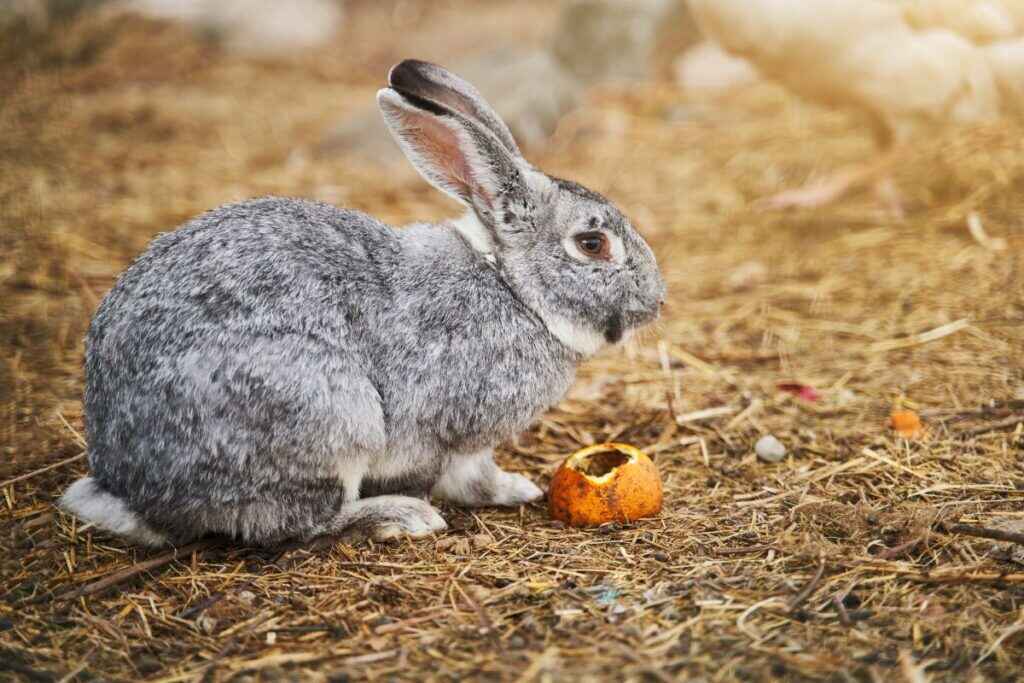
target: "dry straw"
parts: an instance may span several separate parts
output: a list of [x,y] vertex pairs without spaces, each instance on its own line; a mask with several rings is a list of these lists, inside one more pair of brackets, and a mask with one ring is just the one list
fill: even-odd
[[[355,33],[338,49],[277,64],[242,63],[166,25],[118,20],[111,25],[83,20],[21,65],[31,71],[4,75],[12,93],[0,108],[3,336],[0,555],[0,680],[82,680],[678,680],[1014,680],[1024,657],[1024,284],[1024,159],[1021,130],[1008,123],[938,133],[907,154],[896,170],[907,218],[894,221],[867,193],[817,211],[772,215],[751,208],[760,196],[872,154],[869,137],[856,119],[802,105],[771,86],[759,86],[716,105],[687,100],[667,84],[594,93],[587,107],[566,119],[549,148],[532,154],[542,167],[581,179],[620,201],[655,244],[671,288],[668,310],[657,330],[586,365],[571,396],[498,456],[503,464],[545,483],[560,459],[580,446],[611,439],[637,444],[653,454],[664,479],[666,508],[658,520],[591,530],[563,529],[539,505],[517,510],[444,511],[453,530],[437,539],[380,546],[323,545],[259,550],[205,542],[172,552],[140,552],[54,512],[51,501],[82,471],[80,339],[90,312],[116,274],[153,234],[219,202],[266,193],[322,197],[398,221],[444,216],[451,208],[412,176],[298,153],[340,114],[368,103],[382,69],[397,56]],[[888,433],[887,416],[897,398],[922,414],[927,434],[908,442]],[[770,432],[790,453],[777,465],[758,461],[752,444]],[[453,25],[453,10],[443,3],[421,17],[425,33]],[[812,384],[821,397],[811,402],[777,389],[780,382]],[[498,25],[515,15],[489,4],[478,18]]]

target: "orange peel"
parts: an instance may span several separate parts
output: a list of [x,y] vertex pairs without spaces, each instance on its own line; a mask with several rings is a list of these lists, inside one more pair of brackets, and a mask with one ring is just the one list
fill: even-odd
[[916,412],[908,409],[896,409],[890,412],[889,420],[890,426],[896,433],[905,438],[910,439],[918,438],[922,436],[924,431],[920,417]]
[[552,517],[571,526],[595,526],[614,521],[629,521],[658,515],[662,506],[662,488],[657,468],[648,456],[640,450],[627,444],[609,442],[581,449],[568,457],[554,474],[549,491],[549,509]]

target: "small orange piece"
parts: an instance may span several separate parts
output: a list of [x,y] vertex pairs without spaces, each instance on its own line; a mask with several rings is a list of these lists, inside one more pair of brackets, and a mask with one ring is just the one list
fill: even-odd
[[571,526],[595,526],[614,521],[627,521],[658,515],[662,506],[662,488],[657,468],[647,455],[635,447],[619,443],[604,443],[579,450],[567,458],[555,473],[549,491],[549,509],[552,517]]
[[923,433],[923,427],[920,418],[916,412],[906,409],[894,409],[890,414],[890,427],[901,436],[910,439],[920,437]]

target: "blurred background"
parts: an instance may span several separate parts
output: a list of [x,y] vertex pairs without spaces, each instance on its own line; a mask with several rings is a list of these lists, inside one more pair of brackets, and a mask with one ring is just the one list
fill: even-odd
[[[82,336],[90,314],[116,276],[155,234],[216,205],[262,194],[304,196],[366,211],[394,224],[452,216],[457,207],[425,185],[403,159],[382,125],[373,100],[391,65],[409,55],[442,63],[476,84],[506,119],[531,160],[553,174],[576,178],[618,201],[655,246],[671,286],[671,306],[657,338],[693,353],[754,364],[749,369],[849,385],[851,371],[886,393],[910,390],[970,399],[1024,392],[1024,296],[1020,278],[1024,185],[1020,114],[1024,84],[1024,13],[1020,2],[956,0],[708,2],[704,0],[442,1],[296,0],[5,0],[0,6],[0,284],[3,299],[0,386],[7,406],[2,428],[12,450],[48,451],[54,410],[77,416]],[[963,320],[973,327],[943,349],[964,375],[932,375],[927,366],[863,352],[873,344]],[[653,342],[613,356],[661,363]],[[700,391],[680,397],[680,409],[701,407]]]
[[[66,518],[47,527],[55,494],[82,471],[82,339],[90,316],[117,276],[155,235],[217,205],[266,194],[301,196],[365,211],[396,225],[453,216],[459,208],[419,179],[388,136],[373,103],[390,66],[409,56],[441,63],[473,82],[505,118],[532,163],[554,175],[576,179],[616,201],[651,242],[669,284],[664,318],[649,335],[588,361],[568,399],[498,457],[544,484],[556,462],[580,445],[607,439],[631,441],[655,454],[666,485],[665,526],[652,546],[661,549],[617,579],[639,601],[670,571],[695,596],[755,607],[810,580],[822,552],[879,587],[864,600],[889,615],[847,638],[846,628],[770,628],[782,655],[759,653],[737,612],[702,610],[701,638],[651,648],[708,680],[751,671],[835,675],[879,662],[892,668],[906,646],[957,678],[977,659],[997,681],[1020,675],[1020,593],[959,586],[938,594],[924,584],[878,583],[878,575],[920,549],[924,563],[988,562],[986,572],[1018,571],[1023,557],[931,543],[926,521],[952,510],[973,510],[983,523],[1020,522],[1024,394],[1024,14],[1021,0],[378,0],[0,0],[0,477],[5,515],[44,535],[31,558],[5,563],[25,594],[65,585],[75,563],[95,577],[126,551],[67,536]],[[644,635],[687,617],[649,610],[619,631],[600,615],[574,631],[542,610],[568,593],[525,603],[542,615],[519,630],[528,643],[562,643],[583,668],[600,669],[606,644],[619,640],[626,653],[646,647]],[[547,559],[565,536],[537,508],[499,528],[542,554],[525,570],[564,581]],[[914,444],[892,437],[886,420],[893,405],[912,405],[926,421],[930,441]],[[37,661],[87,653],[96,628],[71,641],[44,615],[30,620],[55,640]],[[162,651],[139,631],[132,641],[160,658],[147,671],[203,664],[185,639]],[[620,568],[624,557],[597,542],[559,557],[586,578],[595,564]],[[98,645],[97,672],[124,672],[109,639]],[[754,443],[770,433],[786,446],[772,463],[754,455]],[[576,648],[581,633],[612,629],[592,650]],[[160,588],[171,613],[192,599]],[[261,637],[243,641],[248,657],[273,646]],[[237,645],[226,635],[200,646],[213,653]],[[881,568],[861,562],[874,548],[893,561]],[[525,662],[503,644],[497,651],[515,669]],[[118,603],[105,609],[119,620],[133,610]],[[408,654],[430,668],[421,647]],[[28,631],[2,636],[14,644]]]

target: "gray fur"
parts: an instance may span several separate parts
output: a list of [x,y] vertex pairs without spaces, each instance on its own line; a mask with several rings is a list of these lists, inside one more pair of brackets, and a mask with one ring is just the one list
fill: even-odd
[[[74,484],[61,501],[64,507],[99,526],[144,543],[181,543],[205,534],[221,534],[258,544],[354,530],[376,538],[437,532],[445,523],[425,499],[430,495],[466,505],[521,504],[541,494],[527,479],[501,471],[491,457],[492,446],[519,433],[563,396],[573,380],[576,364],[591,350],[575,338],[618,340],[624,331],[654,320],[665,291],[652,252],[623,215],[603,197],[535,170],[475,120],[420,97],[388,90],[379,95],[386,117],[412,158],[422,141],[397,106],[409,108],[409,116],[433,117],[458,130],[476,181],[461,199],[474,210],[460,221],[393,229],[362,213],[298,199],[261,198],[215,209],[154,240],[103,299],[87,334],[85,412],[92,476]],[[584,262],[565,252],[565,236],[596,226],[621,240],[626,252],[620,262]],[[492,111],[480,99],[465,111]]]

